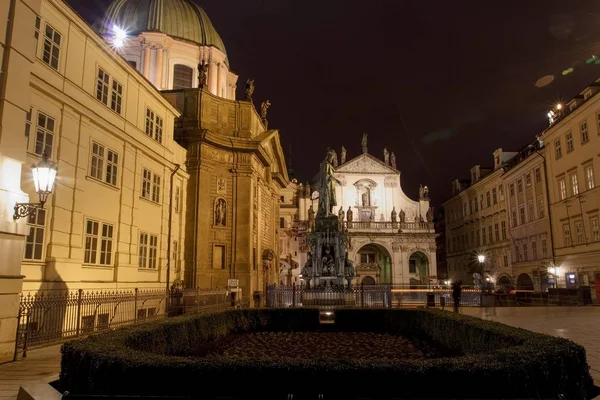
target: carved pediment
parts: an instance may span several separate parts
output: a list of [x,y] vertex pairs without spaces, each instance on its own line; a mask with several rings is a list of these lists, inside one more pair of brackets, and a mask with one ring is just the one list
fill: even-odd
[[368,154],[363,154],[355,158],[338,167],[335,173],[358,173],[391,174],[398,174],[398,171],[383,162]]

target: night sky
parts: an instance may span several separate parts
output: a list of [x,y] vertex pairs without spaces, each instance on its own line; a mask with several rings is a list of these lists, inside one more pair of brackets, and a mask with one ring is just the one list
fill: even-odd
[[[530,141],[548,125],[546,114],[557,100],[568,100],[600,75],[600,65],[585,63],[593,54],[600,54],[600,7],[596,1],[507,0],[503,1],[355,0],[196,0],[205,9],[225,43],[232,70],[239,75],[238,98],[242,98],[246,78],[253,77],[256,83],[255,104],[270,98],[269,127],[278,128],[287,157],[291,147],[293,168],[301,181],[312,179],[329,146],[339,151],[342,144],[347,148],[349,159],[359,154],[361,134],[367,131],[369,152],[381,159],[384,146],[396,153],[404,190],[411,198],[416,198],[419,183],[429,185],[435,207],[451,195],[451,179],[468,177],[472,165],[493,165],[492,151],[500,147],[508,151],[518,150]],[[89,22],[101,17],[111,0],[66,0]]]

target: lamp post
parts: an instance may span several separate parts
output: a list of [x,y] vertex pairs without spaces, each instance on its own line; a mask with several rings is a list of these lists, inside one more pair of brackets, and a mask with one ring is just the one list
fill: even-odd
[[485,255],[481,254],[477,255],[477,259],[480,265],[481,275],[480,281],[481,291],[481,296],[480,305],[483,306],[484,296],[484,264],[486,259]]
[[32,172],[35,189],[39,196],[39,203],[16,203],[14,207],[14,212],[13,219],[16,220],[20,218],[26,217],[33,213],[38,209],[43,209],[45,203],[53,188],[57,173],[57,169],[56,164],[50,161],[46,153],[44,153],[40,162],[37,164],[32,165]]

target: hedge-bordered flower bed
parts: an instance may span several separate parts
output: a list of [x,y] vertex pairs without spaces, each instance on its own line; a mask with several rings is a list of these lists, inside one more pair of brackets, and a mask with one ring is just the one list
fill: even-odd
[[267,354],[255,358],[218,356],[203,358],[184,357],[188,350],[233,332],[246,331],[309,331],[319,329],[318,310],[306,309],[255,309],[228,311],[214,314],[177,317],[97,335],[63,344],[60,387],[75,393],[98,394],[179,395],[218,394],[222,396],[241,395],[264,399],[274,395],[305,392],[344,395],[361,395],[392,394],[396,397],[415,396],[445,398],[555,398],[560,393],[571,399],[585,399],[592,386],[584,349],[570,341],[478,319],[442,311],[393,309],[375,310],[352,309],[336,311],[334,329],[349,331],[396,332],[406,336],[425,335],[463,355],[459,357],[393,362],[341,358],[328,360],[318,359],[274,359]]

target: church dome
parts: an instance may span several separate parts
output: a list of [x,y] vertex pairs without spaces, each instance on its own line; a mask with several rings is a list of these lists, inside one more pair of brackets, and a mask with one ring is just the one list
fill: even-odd
[[225,47],[223,42],[204,10],[191,0],[114,0],[109,7],[103,22],[103,28],[107,29],[114,24],[124,29],[131,35],[137,35],[143,32],[161,32],[173,38],[191,42],[201,46],[214,46],[226,55]]

